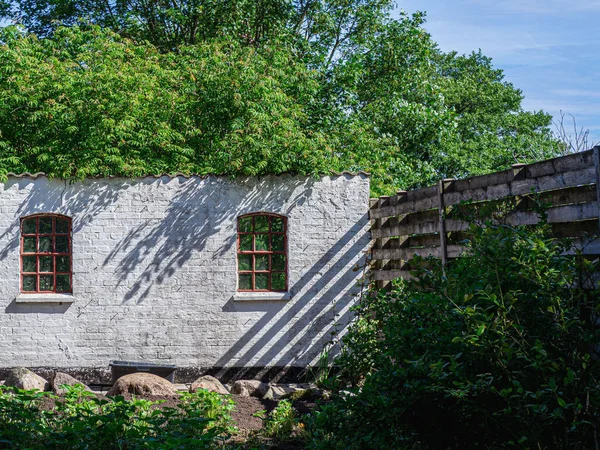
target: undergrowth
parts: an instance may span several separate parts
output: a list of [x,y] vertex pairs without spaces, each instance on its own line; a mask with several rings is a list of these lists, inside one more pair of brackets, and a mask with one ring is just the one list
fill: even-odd
[[533,227],[517,227],[491,219],[471,225],[465,243],[468,252],[444,269],[436,260],[413,260],[415,280],[397,283],[392,292],[375,292],[358,306],[356,320],[345,338],[342,356],[336,362],[352,389],[318,410],[312,417],[310,447],[320,449],[446,449],[451,448],[598,449],[600,440],[600,371],[597,352],[600,336],[597,324],[600,303],[595,275],[599,272],[598,262],[589,260],[567,242],[553,239],[550,227],[545,222]]
[[[101,400],[80,385],[64,386],[66,394],[62,400],[48,392],[30,391],[0,386],[0,448],[108,450],[115,449],[188,449],[212,448],[223,442],[235,431],[230,414],[233,407],[233,400],[215,393],[202,390],[181,394],[178,408],[158,407],[162,401],[155,402],[143,399],[126,400],[122,395]],[[42,404],[50,399],[55,401],[55,408],[51,410],[42,408]]]

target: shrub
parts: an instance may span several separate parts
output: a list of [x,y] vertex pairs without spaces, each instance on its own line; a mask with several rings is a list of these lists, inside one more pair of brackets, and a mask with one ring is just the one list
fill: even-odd
[[469,231],[468,252],[453,262],[445,271],[433,261],[413,261],[414,265],[425,267],[415,272],[416,280],[399,283],[391,293],[379,292],[358,307],[357,319],[345,340],[344,352],[338,362],[350,379],[363,385],[356,392],[322,408],[312,419],[313,448],[539,448],[558,449],[597,448],[597,431],[600,412],[599,365],[590,355],[600,342],[596,321],[599,296],[590,275],[598,271],[597,264],[579,256],[567,256],[569,244],[551,239],[548,225],[525,228],[488,221],[482,226],[472,225]]
[[[63,386],[67,391],[63,401],[48,393],[0,387],[0,448],[18,448],[41,449],[45,448],[98,450],[123,449],[211,448],[229,437],[235,430],[229,413],[233,407],[232,400],[213,393],[201,390],[191,394],[182,394],[178,408],[158,408],[159,402],[137,399],[127,400],[121,396],[107,399],[99,399],[79,385],[71,387]],[[56,401],[54,410],[43,410],[41,403],[50,400]]]
[[292,404],[289,400],[281,400],[275,409],[274,408],[264,420],[264,434],[269,437],[279,438],[277,439],[289,438],[296,424],[296,421]]

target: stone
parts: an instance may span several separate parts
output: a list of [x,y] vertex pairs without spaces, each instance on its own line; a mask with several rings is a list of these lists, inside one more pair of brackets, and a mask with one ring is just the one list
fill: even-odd
[[261,398],[266,394],[269,389],[269,384],[256,380],[236,380],[232,386],[231,390],[231,394],[248,397],[251,396]]
[[282,399],[301,400],[312,400],[322,397],[322,392],[314,385],[303,383],[299,383],[297,384],[272,384],[267,392],[263,397],[263,399],[276,400]]
[[50,389],[50,383],[46,380],[26,368],[19,367],[11,369],[5,382],[5,386],[12,386],[20,389],[31,390],[38,389],[36,390],[45,391]]
[[66,392],[66,390],[60,386],[64,385],[73,386],[77,384],[83,385],[85,391],[92,392],[90,388],[83,383],[71,376],[65,373],[60,372],[56,372],[55,376],[52,382],[52,386],[53,390],[56,395],[64,395]]
[[156,375],[145,373],[134,373],[120,377],[106,394],[107,396],[126,395],[128,394],[161,396],[176,395],[177,391],[174,385],[167,380]]
[[229,392],[225,386],[216,378],[208,375],[206,375],[199,378],[192,383],[190,389],[191,394],[198,389],[205,389],[211,392],[216,392],[220,394],[229,394]]

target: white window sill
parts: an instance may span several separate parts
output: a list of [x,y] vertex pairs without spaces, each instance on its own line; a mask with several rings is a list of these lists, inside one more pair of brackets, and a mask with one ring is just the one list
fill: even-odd
[[236,301],[287,301],[291,299],[291,294],[288,290],[288,292],[238,292],[234,295],[233,300]]
[[75,299],[72,294],[41,294],[37,293],[33,294],[27,294],[21,293],[15,298],[15,302],[21,304],[30,303],[41,304],[39,303],[50,304],[54,304],[73,303]]

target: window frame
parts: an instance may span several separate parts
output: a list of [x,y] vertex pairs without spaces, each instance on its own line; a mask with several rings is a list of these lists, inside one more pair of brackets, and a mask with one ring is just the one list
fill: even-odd
[[[72,218],[64,215],[51,213],[39,213],[20,218],[20,256],[19,258],[20,270],[19,276],[20,280],[20,293],[26,295],[48,295],[55,294],[72,295],[73,291],[73,269],[72,246]],[[53,250],[44,252],[39,250],[39,237],[52,237]],[[52,275],[53,279],[53,290],[40,290],[40,278],[45,275]],[[44,272],[40,271],[40,257],[48,257],[52,257],[52,272]],[[69,275],[69,290],[58,290],[57,283],[57,275]],[[68,272],[57,270],[57,256],[69,256],[69,262]],[[24,257],[35,257],[36,272],[24,272]],[[48,218],[52,219],[52,231],[49,233],[40,233],[40,219]],[[56,237],[64,237],[67,236],[67,252],[56,252]],[[24,276],[36,276],[36,285],[33,291],[24,289]],[[33,252],[25,252],[25,239],[28,237],[36,237],[36,250]],[[24,226],[25,222],[34,218],[36,222],[36,228],[35,233],[25,233]],[[58,233],[56,229],[57,219],[66,221],[68,229],[66,233]]]
[[[287,217],[279,214],[267,212],[255,212],[238,216],[236,222],[237,233],[236,244],[236,275],[237,292],[244,293],[286,293],[289,289],[289,284],[288,267],[289,263],[288,250],[288,240],[287,236],[288,230]],[[285,277],[285,284],[284,289],[272,289],[272,273],[283,273]],[[268,234],[269,250],[256,250],[256,235]],[[256,255],[265,255],[269,256],[269,265],[268,270],[256,270]],[[283,255],[285,260],[284,270],[272,270],[272,255]],[[252,270],[240,270],[240,255],[252,255]],[[268,232],[264,232],[256,231],[255,226],[257,217],[268,217]],[[267,289],[256,289],[256,274],[268,274],[268,285]],[[252,274],[252,289],[240,289],[240,275],[245,274]],[[283,250],[279,251],[272,250],[272,235],[283,235]],[[252,250],[241,250],[241,238],[246,235],[252,235]],[[272,231],[271,226],[271,218],[281,219],[283,224],[283,231],[279,232]],[[242,219],[252,218],[252,231],[241,231],[240,224]]]

